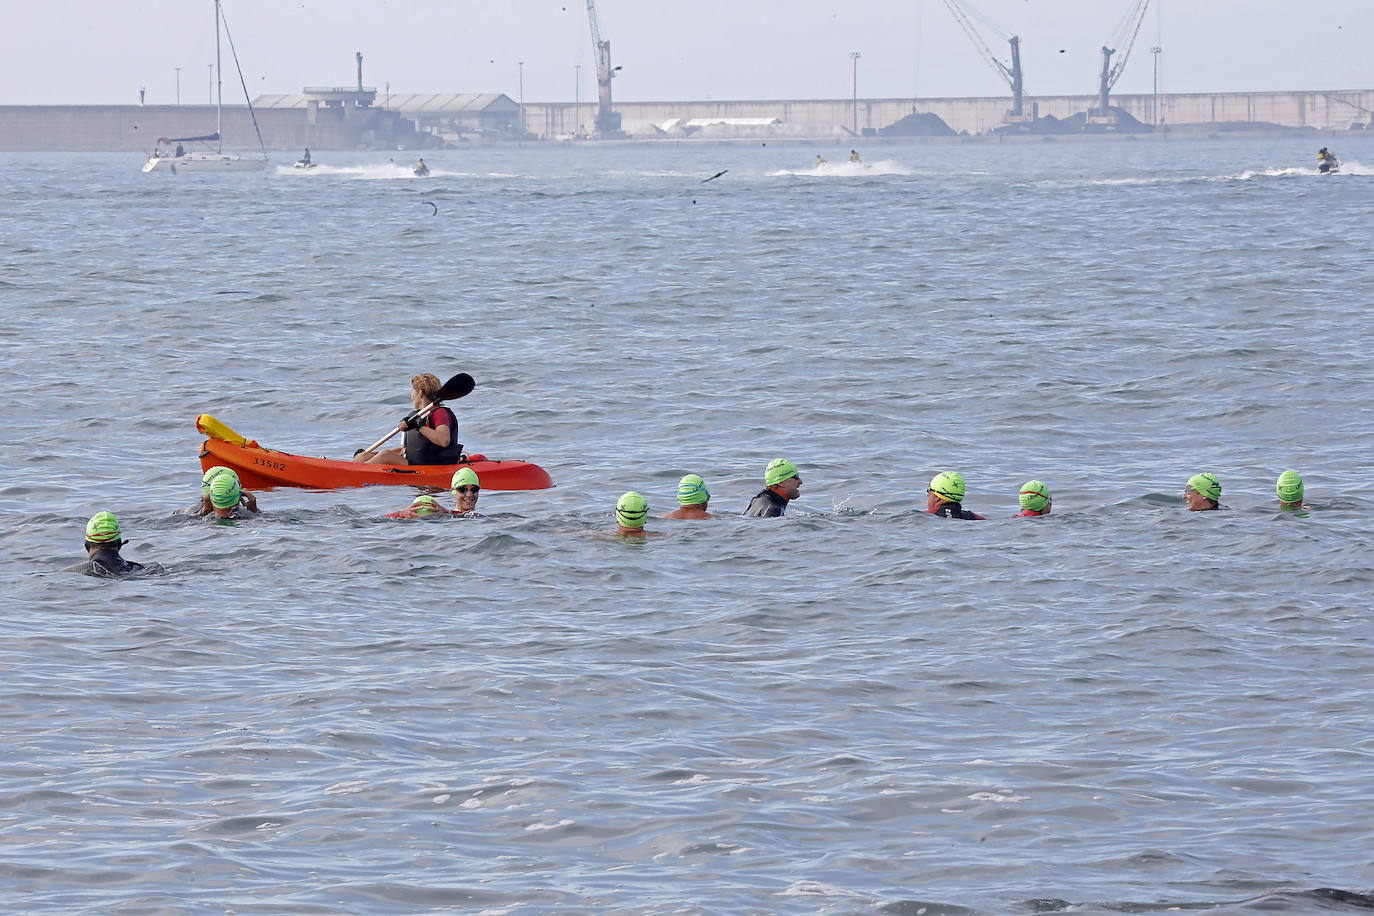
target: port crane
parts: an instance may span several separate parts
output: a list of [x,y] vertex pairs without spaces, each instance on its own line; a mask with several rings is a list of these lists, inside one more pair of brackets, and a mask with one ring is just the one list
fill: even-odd
[[[959,0],[943,0],[945,5],[982,56],[1011,88],[1013,100],[1012,109],[1006,113],[1006,121],[1021,121],[1028,120],[1023,111],[1023,82],[1019,48],[1020,38],[1007,32],[968,4]],[[990,29],[1009,41],[1011,52],[1011,67],[1007,66],[995,57],[969,18],[970,9]]]
[[1099,92],[1099,105],[1096,115],[1104,119],[1116,121],[1109,108],[1109,94],[1124,70],[1126,64],[1139,32],[1150,0],[1133,0],[1132,6],[1122,20],[1112,38],[1112,44],[1121,44],[1124,40],[1124,48],[1114,66],[1111,62],[1112,55],[1117,53],[1116,49],[1104,45],[1101,50],[1103,55]]
[[588,17],[596,58],[599,106],[595,121],[597,136],[601,138],[617,138],[625,136],[621,130],[621,115],[612,110],[612,95],[611,80],[622,68],[618,66],[612,68],[610,44],[609,40],[602,40],[595,8],[594,0],[587,0]]

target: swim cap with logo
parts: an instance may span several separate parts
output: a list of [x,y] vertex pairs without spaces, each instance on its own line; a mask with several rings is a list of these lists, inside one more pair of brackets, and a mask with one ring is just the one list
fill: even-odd
[[1294,470],[1285,470],[1278,478],[1276,484],[1276,491],[1278,499],[1285,503],[1300,503],[1304,496],[1304,485],[1300,474]]
[[616,520],[622,526],[628,528],[642,528],[645,524],[648,512],[647,500],[638,492],[630,491],[622,495],[619,499],[616,506]]
[[1205,472],[1194,475],[1188,479],[1187,486],[1201,495],[1205,498],[1215,502],[1219,500],[1221,493],[1221,485],[1217,476],[1213,473]]
[[1042,511],[1051,499],[1049,488],[1042,482],[1038,480],[1032,480],[1025,483],[1021,488],[1019,496],[1021,508],[1037,512]]
[[222,474],[217,476],[212,480],[210,488],[210,499],[213,506],[219,509],[226,509],[236,507],[240,500],[241,490],[237,475]]
[[438,513],[440,508],[436,503],[432,495],[423,494],[416,497],[409,508],[418,516],[422,517]]
[[121,531],[117,518],[113,513],[106,511],[101,511],[92,516],[86,526],[85,537],[87,541],[98,544],[115,543],[120,543]]
[[695,474],[688,474],[681,479],[677,493],[678,503],[683,506],[699,505],[708,502],[710,495],[702,478]]
[[451,480],[451,489],[460,486],[480,486],[479,480],[475,471],[469,467],[464,467],[455,472]]
[[938,474],[932,479],[929,488],[947,502],[962,502],[966,491],[964,479],[958,472],[946,471]]
[[765,484],[770,487],[794,477],[800,476],[796,465],[784,458],[775,458],[767,465],[765,473]]
[[232,468],[221,466],[215,466],[206,471],[202,479],[202,491],[203,495],[209,495],[212,482],[219,476],[223,474],[231,475],[234,479],[238,479],[237,474]]

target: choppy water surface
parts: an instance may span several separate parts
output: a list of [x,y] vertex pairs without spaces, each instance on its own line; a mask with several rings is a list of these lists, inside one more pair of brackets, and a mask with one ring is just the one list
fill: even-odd
[[[215,176],[141,175],[139,156],[0,157],[1,528],[5,639],[0,645],[0,899],[8,910],[73,913],[411,913],[428,911],[694,913],[1366,912],[1374,877],[1370,862],[1371,458],[1369,142],[1341,140],[1346,173],[1319,178],[1311,166],[1321,140],[872,145],[858,169],[834,146],[568,147],[435,153],[424,181],[384,155],[316,152],[321,169]],[[559,484],[554,491],[482,494],[483,520],[405,523],[379,517],[410,502],[409,489],[262,493],[263,517],[221,527],[171,514],[198,496],[196,414],[207,412],[275,449],[341,457],[381,436],[408,407],[408,378],[470,371],[479,387],[456,406],[469,450],[539,462]],[[705,476],[721,520],[649,523],[660,536],[640,543],[608,537],[615,497],[637,488],[661,515],[687,471]],[[106,507],[121,516],[131,558],[165,563],[166,577],[112,583],[78,575],[84,519]],[[737,517],[776,454],[802,467],[803,498],[779,521]],[[936,520],[923,513],[926,482],[944,468],[963,471],[980,524]],[[1178,499],[1185,479],[1201,469],[1220,475],[1229,512],[1189,516]],[[1305,474],[1310,513],[1276,513],[1273,478],[1288,466]],[[1052,517],[1011,520],[1020,483],[1036,476],[1055,492]]]

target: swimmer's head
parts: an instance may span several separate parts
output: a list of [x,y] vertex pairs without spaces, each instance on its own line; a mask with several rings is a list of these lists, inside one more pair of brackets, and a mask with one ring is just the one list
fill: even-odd
[[965,482],[960,473],[953,471],[946,471],[938,474],[931,480],[929,490],[933,492],[941,499],[948,502],[962,503],[966,490]]
[[112,512],[102,511],[97,513],[89,519],[85,532],[85,538],[88,543],[100,545],[111,544],[117,547],[121,544],[121,531],[118,520]]
[[622,495],[617,502],[615,513],[618,524],[626,528],[643,528],[647,518],[648,510],[647,499],[637,492],[631,491]]
[[451,480],[450,488],[455,489],[460,486],[480,486],[478,476],[474,470],[470,467],[463,467],[455,472]]
[[237,480],[237,473],[231,468],[223,466],[215,466],[207,470],[202,478],[202,495],[209,495],[212,483],[219,476],[223,474],[231,475]]
[[678,488],[677,495],[679,504],[683,506],[693,506],[707,503],[710,497],[709,493],[703,479],[697,474],[688,474],[681,479]]
[[1301,503],[1304,497],[1304,484],[1302,478],[1296,470],[1286,470],[1277,478],[1276,487],[1276,493],[1279,500],[1284,503]]
[[799,477],[799,471],[795,464],[784,458],[775,458],[767,466],[765,472],[765,484],[770,487],[778,484],[793,477]]
[[240,501],[241,493],[240,485],[237,475],[221,474],[212,479],[209,493],[212,506],[218,509],[228,509],[237,506]]
[[1217,476],[1209,471],[1191,476],[1186,484],[1188,488],[1198,493],[1205,498],[1214,502],[1219,501],[1221,493],[1221,485]]
[[436,514],[440,508],[432,495],[423,494],[416,497],[409,508],[418,516],[423,517]]
[[1031,480],[1022,485],[1019,495],[1019,501],[1022,508],[1031,511],[1040,512],[1049,504],[1051,497],[1048,487],[1042,482],[1038,480]]

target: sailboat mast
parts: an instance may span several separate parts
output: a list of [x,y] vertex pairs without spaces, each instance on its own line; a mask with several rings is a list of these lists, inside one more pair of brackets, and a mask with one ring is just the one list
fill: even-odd
[[222,73],[220,47],[220,5],[219,0],[214,0],[216,53],[216,70],[217,92],[216,96],[217,114],[217,120],[216,133],[218,138],[217,145],[217,152],[222,152]]

